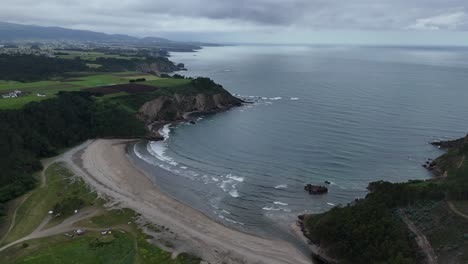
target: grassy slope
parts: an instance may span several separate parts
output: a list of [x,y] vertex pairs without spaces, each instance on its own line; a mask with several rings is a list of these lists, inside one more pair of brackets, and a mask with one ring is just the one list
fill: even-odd
[[[140,78],[144,78],[148,80],[147,82],[142,82],[145,84],[166,87],[175,86],[189,82],[184,80],[160,78],[150,74],[134,73],[121,73],[117,74],[107,73],[105,74],[95,74],[53,81],[44,81],[25,83],[10,81],[4,81],[0,80],[0,94],[16,90],[20,90],[29,94],[17,98],[1,99],[0,97],[0,110],[5,109],[11,109],[20,108],[26,104],[33,101],[40,101],[54,96],[60,91],[77,91],[86,88],[100,86],[128,83],[130,79]],[[47,95],[46,97],[38,97],[36,93],[41,93]]]
[[[87,188],[82,180],[74,178],[70,172],[58,164],[53,164],[46,170],[47,184],[43,187],[38,186],[33,192],[29,198],[25,200],[17,210],[16,224],[10,232],[4,242],[4,244],[14,241],[32,232],[41,222],[46,216],[48,212],[53,209],[56,203],[65,199],[72,197],[78,197],[84,201],[86,206],[92,204],[96,199],[96,195]],[[58,218],[55,222],[59,222],[65,218],[66,216]]]
[[[20,263],[32,263],[36,264],[47,263],[151,263],[186,264],[199,263],[201,259],[185,254],[181,254],[173,260],[170,254],[147,242],[146,237],[134,222],[137,215],[134,211],[127,209],[106,211],[102,214],[75,224],[82,227],[107,229],[112,227],[112,234],[102,235],[98,232],[90,231],[81,236],[72,239],[63,235],[32,240],[14,246],[0,253],[1,264]],[[35,196],[22,206],[22,211],[32,210],[32,212],[20,216],[12,234],[9,236],[8,240],[17,239],[35,229],[46,215],[49,208],[66,197],[57,197],[58,193],[81,197],[88,200],[88,206],[92,201],[96,201],[96,197],[83,183],[80,179],[74,178],[74,181],[70,181],[72,174],[59,164],[53,164],[47,171],[48,184],[43,188],[37,188],[31,197]],[[101,203],[97,202],[95,206],[102,207]]]

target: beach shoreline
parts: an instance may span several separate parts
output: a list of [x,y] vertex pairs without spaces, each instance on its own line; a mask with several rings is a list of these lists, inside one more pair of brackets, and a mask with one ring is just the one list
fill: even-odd
[[66,153],[68,166],[80,176],[101,195],[111,199],[113,204],[121,208],[129,208],[138,212],[147,220],[156,224],[165,226],[175,233],[174,237],[175,251],[183,251],[197,255],[211,263],[312,263],[311,259],[291,244],[285,241],[263,238],[229,228],[211,219],[202,213],[180,202],[161,191],[141,170],[133,165],[126,152],[127,145],[135,140],[113,139],[97,139],[99,140],[88,141]]

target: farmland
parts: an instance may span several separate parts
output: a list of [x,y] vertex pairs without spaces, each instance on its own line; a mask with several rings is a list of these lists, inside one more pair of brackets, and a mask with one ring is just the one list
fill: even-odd
[[56,50],[56,54],[60,54],[55,56],[59,57],[57,58],[69,59],[73,59],[77,57],[79,57],[83,60],[92,61],[96,60],[98,58],[110,58],[127,59],[140,58],[142,57],[135,56],[131,56],[116,54],[108,54],[103,52],[93,51],[88,51],[82,50],[84,51],[68,50]]
[[[184,79],[162,78],[149,74],[134,72],[124,72],[122,73],[82,73],[70,74],[66,77],[60,79],[54,80],[31,82],[26,83],[11,81],[4,81],[0,80],[0,94],[4,94],[16,90],[22,91],[25,95],[15,98],[0,99],[0,110],[5,109],[15,109],[20,108],[29,102],[38,101],[53,97],[60,91],[79,91],[86,88],[101,86],[109,86],[119,84],[125,84],[134,79],[143,78],[146,80],[143,84],[160,87],[173,87],[186,84],[190,81]],[[44,97],[37,97],[38,93],[45,95]]]

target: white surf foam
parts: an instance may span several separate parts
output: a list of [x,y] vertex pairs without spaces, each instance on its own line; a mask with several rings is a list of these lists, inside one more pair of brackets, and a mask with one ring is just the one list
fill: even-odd
[[167,124],[162,127],[162,128],[158,130],[159,134],[164,137],[164,141],[165,140],[169,138],[170,130],[171,132],[170,128],[170,124]]
[[327,202],[327,204],[331,206],[335,206],[335,204],[333,203]]
[[265,207],[261,208],[264,210],[271,211],[278,211],[282,209],[280,208],[279,208],[271,206],[272,207]]
[[165,142],[159,141],[155,142],[150,142],[147,146],[147,151],[153,156],[160,160],[169,164],[173,166],[177,166],[179,164],[176,162],[170,157],[165,154],[167,150],[167,146]]
[[226,175],[226,178],[236,181],[241,182],[245,181],[244,180],[244,178],[242,177],[235,176],[231,174],[227,174],[229,175]]
[[298,100],[300,99],[296,97],[292,97],[289,99],[295,101],[293,100]]
[[271,207],[265,206],[267,207],[263,207],[262,209],[268,211],[278,211],[291,212],[291,210],[287,208],[285,208],[270,206]]
[[147,151],[153,156],[160,160],[169,164],[173,166],[177,166],[179,164],[176,162],[170,157],[166,155],[167,147],[167,142],[166,142],[170,135],[170,124],[165,124],[162,128],[158,130],[159,134],[164,137],[164,141],[151,141],[147,146]]
[[287,206],[288,204],[283,202],[277,201],[273,202],[274,204],[279,205]]
[[280,100],[283,98],[281,97],[272,97],[268,99],[272,100]]
[[229,193],[232,197],[236,198],[239,197],[239,193],[238,192],[236,189],[233,189],[229,191]]
[[282,184],[275,186],[275,189],[283,189],[287,188],[287,184]]

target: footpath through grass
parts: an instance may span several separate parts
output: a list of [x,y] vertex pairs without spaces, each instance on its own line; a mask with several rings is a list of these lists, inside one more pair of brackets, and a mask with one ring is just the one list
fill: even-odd
[[17,211],[15,225],[5,239],[4,244],[10,243],[29,234],[36,229],[47,215],[49,211],[54,210],[54,207],[61,207],[62,215],[54,219],[56,223],[60,222],[68,216],[72,214],[74,210],[79,208],[65,208],[68,206],[73,206],[84,207],[90,205],[96,201],[96,194],[91,191],[80,178],[73,177],[71,172],[59,164],[51,164],[45,173],[47,180],[46,186],[42,187],[38,186],[28,198],[20,206]]
[[[197,257],[185,253],[179,254],[177,258],[172,258],[171,254],[148,242],[149,237],[143,233],[135,222],[138,214],[129,209],[104,210],[102,201],[92,192],[88,188],[81,179],[76,177],[60,163],[50,165],[46,171],[47,185],[41,188],[37,187],[30,196],[21,206],[18,210],[17,222],[7,241],[11,242],[29,234],[42,222],[50,208],[60,208],[62,215],[52,220],[52,224],[58,224],[72,214],[77,203],[72,202],[67,206],[69,200],[74,201],[78,200],[82,201],[82,209],[94,203],[94,206],[102,209],[102,214],[78,222],[73,225],[85,229],[84,235],[72,237],[63,234],[26,241],[13,246],[0,253],[0,263],[5,264],[20,263],[24,264],[75,263],[86,264],[103,263],[148,264],[152,263],[171,264],[198,264],[201,260]],[[100,230],[111,230],[105,234],[101,234]],[[50,227],[49,223],[45,228]]]

